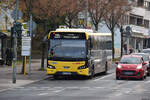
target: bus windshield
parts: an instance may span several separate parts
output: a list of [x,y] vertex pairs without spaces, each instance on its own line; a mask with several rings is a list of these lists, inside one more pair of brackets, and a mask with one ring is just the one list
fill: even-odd
[[61,59],[59,58],[66,59],[64,58],[69,59],[79,59],[77,58],[81,59],[86,58],[86,40],[80,40],[76,39],[78,40],[68,39],[50,39],[50,47],[48,53],[49,51],[49,57],[52,59],[56,59],[58,58]]

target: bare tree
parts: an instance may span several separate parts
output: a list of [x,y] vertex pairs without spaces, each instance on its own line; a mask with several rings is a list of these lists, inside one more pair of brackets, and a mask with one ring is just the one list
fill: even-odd
[[112,58],[114,59],[115,50],[114,49],[114,40],[115,28],[118,27],[118,26],[121,21],[122,16],[123,16],[129,11],[131,6],[128,2],[127,0],[110,0],[108,3],[107,10],[108,13],[109,14],[105,15],[104,19],[106,23],[106,25],[111,32],[112,34]]
[[84,7],[83,8],[84,2],[85,1],[77,0],[65,0],[64,3],[64,9],[65,23],[67,26],[72,27],[74,23],[73,22],[76,18],[77,20],[78,14],[79,12],[83,11]]
[[[0,22],[0,23],[3,28],[3,29],[0,30],[7,31],[8,30],[8,25],[11,26],[12,22],[11,21],[10,13],[9,12],[14,8],[13,6],[15,3],[13,0],[0,0],[0,14],[2,19],[3,18],[5,20],[4,22]],[[3,16],[3,17],[2,16]],[[4,23],[5,22],[5,23]]]
[[93,24],[94,24],[96,31],[98,30],[98,24],[103,21],[104,14],[105,16],[107,13],[106,8],[108,4],[106,1],[108,0],[89,0],[88,3],[89,5],[88,10]]

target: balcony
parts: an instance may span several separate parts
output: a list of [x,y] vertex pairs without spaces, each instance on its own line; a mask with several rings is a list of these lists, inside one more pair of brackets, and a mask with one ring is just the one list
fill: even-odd
[[131,12],[130,13],[134,15],[143,16],[144,17],[146,9],[145,8],[137,7],[133,7]]
[[131,36],[134,37],[144,38],[149,36],[149,30],[150,29],[139,26],[133,25],[126,25],[125,24],[124,29],[128,26],[132,27],[131,28],[131,33],[132,31]]

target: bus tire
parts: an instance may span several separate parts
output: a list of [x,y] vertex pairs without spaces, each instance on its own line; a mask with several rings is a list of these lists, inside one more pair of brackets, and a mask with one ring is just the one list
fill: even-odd
[[53,75],[54,80],[55,79],[59,79],[59,76],[57,75]]
[[95,74],[94,65],[93,65],[91,69],[91,73],[89,77],[91,80],[93,78]]
[[106,61],[105,68],[104,74],[107,74],[108,68],[107,62]]

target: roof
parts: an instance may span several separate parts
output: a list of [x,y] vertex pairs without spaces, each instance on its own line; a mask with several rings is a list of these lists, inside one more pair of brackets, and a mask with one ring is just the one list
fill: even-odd
[[150,48],[146,48],[148,49],[142,49],[145,50],[150,50]]
[[144,57],[144,56],[148,57],[149,55],[146,53],[134,53],[130,55],[135,55]]
[[141,58],[143,56],[137,55],[125,55],[122,57],[137,57]]
[[62,28],[59,28],[55,30],[58,32],[84,32],[93,33],[93,30],[91,29],[81,29],[69,28],[64,28],[66,29]]
[[112,36],[112,34],[110,33],[89,33],[89,35],[94,35],[107,36]]
[[146,55],[146,53],[132,53],[132,55]]

